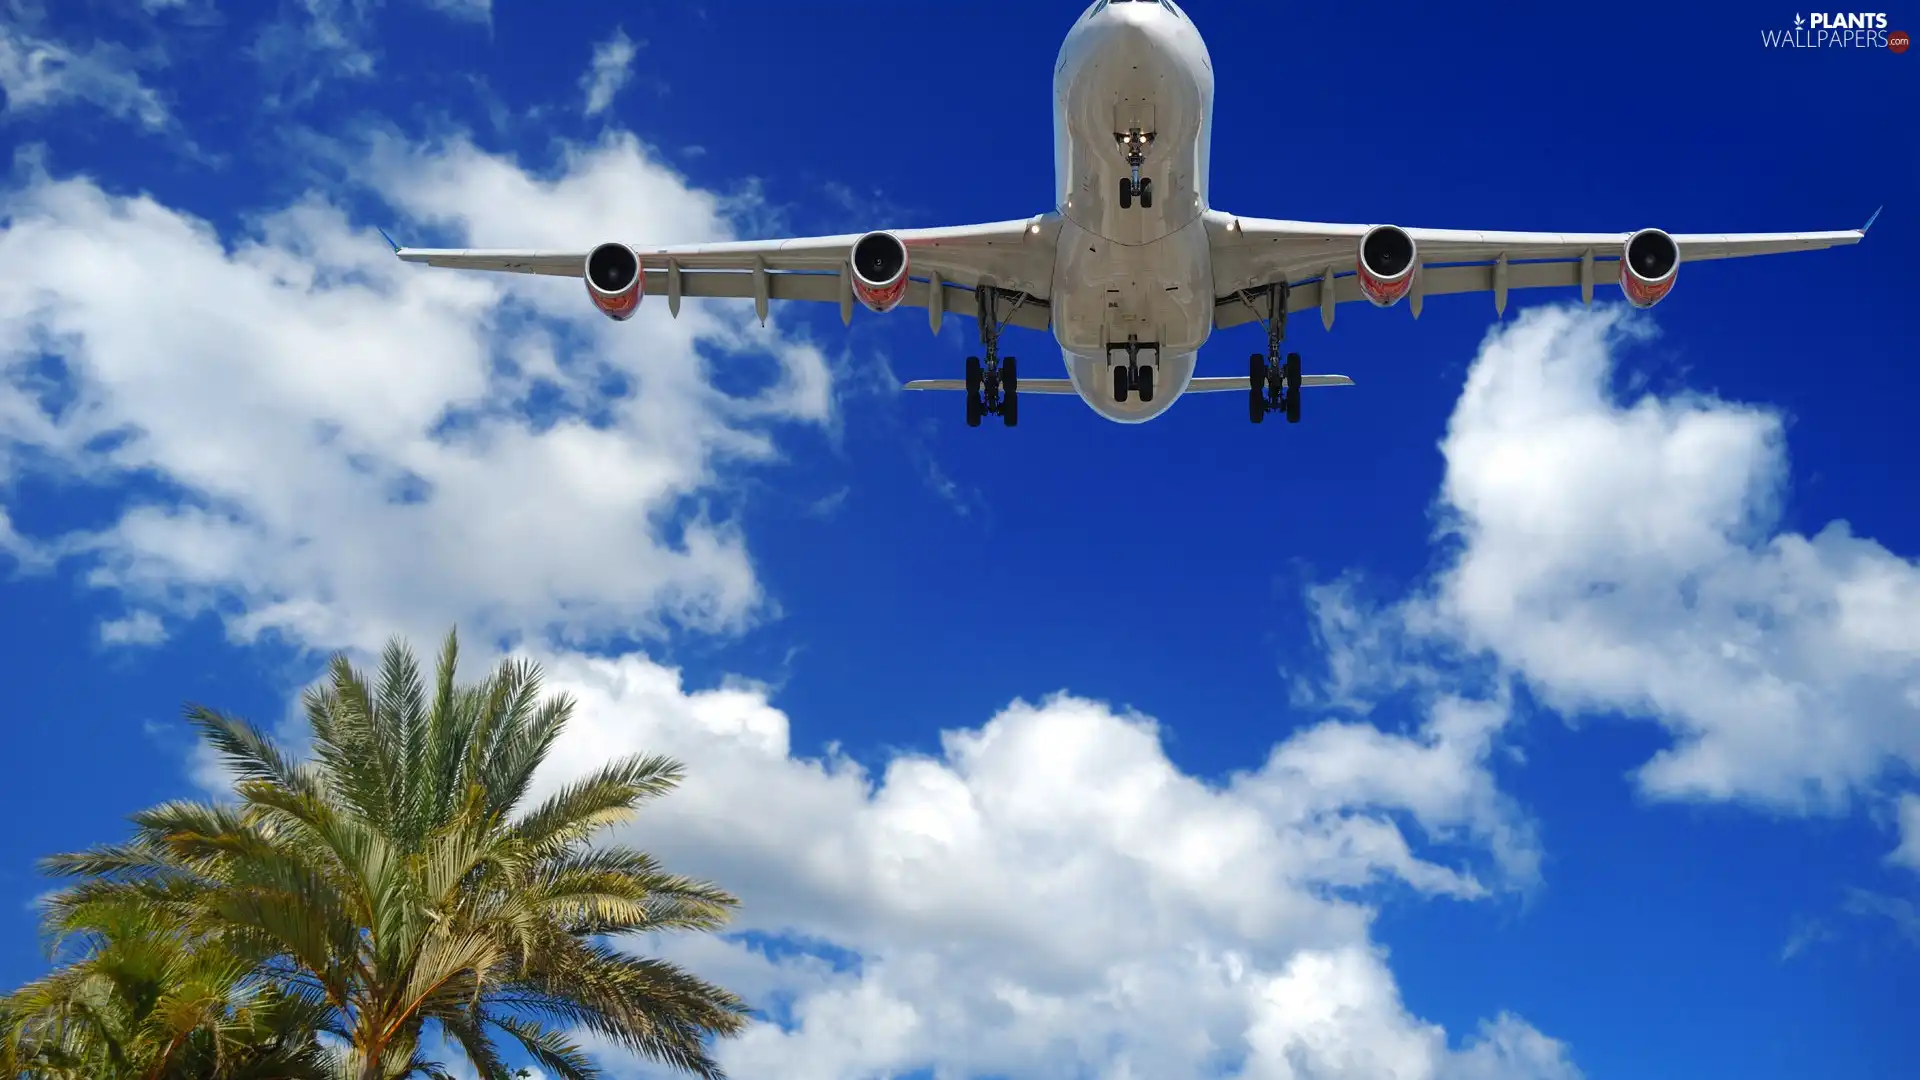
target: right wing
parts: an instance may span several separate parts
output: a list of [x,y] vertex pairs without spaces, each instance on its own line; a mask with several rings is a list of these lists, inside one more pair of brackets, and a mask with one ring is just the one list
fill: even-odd
[[[1002,292],[998,317],[1005,324],[1044,330],[1050,325],[1049,296],[1060,217],[1051,213],[1023,219],[965,226],[889,230],[908,251],[908,285],[900,306],[925,308],[936,331],[943,313],[976,317],[979,286],[991,286]],[[752,298],[763,322],[769,299],[838,303],[844,320],[850,320],[855,301],[848,270],[854,245],[867,233],[828,236],[669,246],[628,245],[641,262],[645,293],[665,297],[676,315],[681,297]],[[387,239],[400,259],[436,267],[583,278],[589,251],[438,249],[404,248]]]
[[[1252,293],[1268,285],[1288,284],[1288,312],[1319,309],[1324,326],[1331,327],[1336,305],[1366,299],[1356,273],[1357,244],[1372,226],[1242,217],[1210,210],[1205,217],[1216,280],[1216,329],[1239,325],[1265,316],[1265,304]],[[1632,233],[1565,233],[1407,228],[1402,229],[1417,245],[1417,267],[1408,300],[1417,317],[1424,296],[1472,292],[1493,292],[1496,311],[1504,313],[1508,289],[1579,286],[1587,299],[1595,286],[1619,281],[1622,249]],[[1692,262],[1802,251],[1859,243],[1873,223],[1873,217],[1859,229],[1793,233],[1671,234],[1682,266]]]

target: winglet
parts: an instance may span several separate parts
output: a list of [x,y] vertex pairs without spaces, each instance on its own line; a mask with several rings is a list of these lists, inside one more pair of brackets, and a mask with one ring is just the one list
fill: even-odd
[[383,238],[390,246],[396,254],[401,250],[401,246],[392,239],[383,228],[377,228],[377,230]]
[[1875,210],[1873,214],[1861,228],[1860,231],[1863,237],[1865,236],[1879,216],[1884,207],[1884,205]]

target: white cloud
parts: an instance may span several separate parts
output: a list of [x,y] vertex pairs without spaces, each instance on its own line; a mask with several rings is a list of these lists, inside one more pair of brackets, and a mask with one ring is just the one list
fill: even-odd
[[[945,733],[937,756],[891,755],[871,774],[842,757],[795,756],[787,719],[752,685],[688,693],[675,673],[638,655],[596,660],[546,641],[550,681],[583,701],[546,784],[629,750],[674,752],[693,769],[686,788],[647,813],[635,837],[679,869],[711,875],[747,898],[741,924],[803,949],[769,955],[738,939],[667,939],[657,947],[750,994],[778,1017],[722,1049],[739,1080],[857,1080],[927,1068],[939,1075],[1308,1078],[1391,1075],[1406,1080],[1566,1080],[1577,1075],[1563,1046],[1504,1013],[1456,1045],[1405,1005],[1371,928],[1376,904],[1437,898],[1480,903],[1532,885],[1540,858],[1531,830],[1497,790],[1489,766],[1509,717],[1506,700],[1433,693],[1414,732],[1332,720],[1300,730],[1259,763],[1217,783],[1183,773],[1168,760],[1154,723],[1072,695],[1013,705],[978,728]],[[238,637],[274,629],[306,645],[368,649],[393,632],[426,641],[457,620],[472,640],[643,630],[665,616],[722,629],[750,620],[762,600],[744,539],[725,522],[728,464],[776,459],[774,425],[828,421],[831,388],[819,353],[733,304],[689,303],[677,322],[650,303],[635,322],[615,326],[592,312],[576,282],[463,274],[396,263],[375,235],[319,194],[257,216],[248,234],[227,236],[173,207],[35,173],[0,195],[0,491],[26,463],[109,488],[137,475],[156,491],[97,532],[16,538],[15,547],[82,567],[89,581],[153,616],[219,610]],[[611,235],[691,241],[729,236],[728,205],[662,168],[629,136],[569,150],[550,176],[456,140],[430,146],[377,138],[355,168],[389,206],[465,245],[584,248]],[[712,390],[702,353],[762,368],[770,388],[744,399]],[[536,388],[551,387],[560,404],[535,416]],[[221,783],[204,753],[192,762],[202,783]]]
[[1920,872],[1920,795],[1908,793],[1902,796],[1897,803],[1897,813],[1900,838],[1899,846],[1889,856],[1890,861]]
[[[1421,731],[1405,737],[1333,722],[1310,728],[1276,747],[1263,765],[1212,784],[1182,773],[1166,758],[1155,723],[1072,695],[1010,706],[979,729],[945,732],[938,756],[896,755],[873,775],[847,759],[795,757],[786,718],[752,685],[687,693],[674,672],[637,657],[547,656],[550,689],[570,691],[580,703],[541,783],[547,787],[625,752],[670,752],[689,764],[688,782],[634,825],[634,838],[681,871],[711,875],[744,897],[738,929],[776,935],[803,948],[770,955],[737,940],[667,939],[646,944],[740,989],[777,1019],[722,1047],[723,1063],[739,1079],[851,1080],[931,1069],[945,1076],[1249,1077],[1559,1078],[1577,1076],[1561,1046],[1510,1015],[1497,1018],[1465,1046],[1450,1049],[1442,1030],[1409,1014],[1369,930],[1373,903],[1386,896],[1484,897],[1489,887],[1470,863],[1484,863],[1495,889],[1532,870],[1530,852],[1500,852],[1501,839],[1526,834],[1495,794],[1487,763],[1504,709],[1448,701]],[[1420,852],[1428,836],[1447,838],[1463,862],[1440,862]]]
[[104,623],[99,627],[102,642],[109,645],[153,645],[163,642],[167,636],[165,627],[160,618],[151,612],[142,610]]
[[364,78],[373,75],[376,64],[372,50],[363,42],[371,9],[377,6],[377,0],[300,0],[300,12],[266,24],[252,48],[253,59],[275,79],[294,83],[291,94],[296,100],[314,95],[329,79]]
[[[372,77],[378,66],[376,50],[370,43],[376,15],[385,5],[385,0],[299,0],[300,11],[267,24],[252,48],[253,59],[274,78],[292,83],[289,95],[294,100],[311,98],[330,80]],[[491,25],[491,0],[414,0],[420,6],[459,21]]]
[[[708,629],[741,625],[762,600],[743,541],[727,519],[720,463],[774,459],[770,423],[824,421],[830,410],[828,371],[820,355],[733,306],[691,301],[675,321],[655,302],[626,325],[599,317],[575,282],[453,272],[398,263],[373,231],[353,226],[336,206],[316,196],[260,217],[255,234],[222,238],[205,223],[145,198],[108,194],[87,180],[31,176],[0,198],[0,442],[81,480],[112,486],[134,475],[160,480],[169,497],[132,503],[102,531],[7,540],[84,563],[90,581],[153,611],[222,610],[238,637],[276,629],[308,644],[370,646],[394,631],[430,638],[456,619],[475,636],[641,630],[665,617]],[[458,140],[430,150],[384,141],[374,167],[394,201],[483,244],[587,247],[607,235],[718,239],[730,235],[718,199],[688,188],[627,136],[572,150],[556,177],[541,179]],[[766,372],[768,387],[751,398],[722,395],[705,379],[703,354]],[[529,402],[545,387],[557,401],[535,418]],[[0,466],[19,469],[29,457],[0,452]]]
[[1849,888],[1842,908],[1847,914],[1867,920],[1885,920],[1891,930],[1907,944],[1920,946],[1920,907],[1913,900],[1859,888]]
[[1836,934],[1824,919],[1796,918],[1787,941],[1783,945],[1778,958],[1783,963],[1790,960],[1816,945],[1833,940]]
[[[1920,765],[1920,567],[1834,522],[1812,537],[1776,529],[1787,469],[1780,420],[1772,411],[1693,394],[1618,400],[1609,388],[1615,350],[1652,330],[1620,308],[1553,307],[1531,309],[1486,339],[1441,446],[1447,463],[1441,506],[1452,557],[1427,594],[1400,606],[1390,621],[1428,640],[1449,640],[1492,656],[1558,711],[1637,714],[1660,722],[1675,740],[1638,772],[1643,789],[1658,797],[1742,800],[1781,810],[1839,809],[1854,795],[1874,793],[1891,767]],[[1349,632],[1349,659],[1379,644],[1377,628]]]
[[419,0],[427,8],[438,11],[451,18],[476,22],[490,25],[492,16],[491,0]]
[[[16,531],[4,506],[0,506],[0,554],[10,558],[19,569],[30,571],[39,571],[47,569],[49,565],[47,554]],[[0,447],[0,475],[4,475],[5,458],[4,447]]]
[[631,65],[637,53],[637,44],[626,35],[623,28],[616,28],[611,38],[595,45],[589,68],[580,81],[580,87],[586,97],[584,112],[588,116],[598,115],[609,107],[618,93],[631,80]]
[[87,103],[123,120],[134,121],[149,130],[160,131],[171,126],[171,115],[157,92],[143,82],[132,52],[108,43],[99,43],[80,51],[58,41],[29,35],[22,22],[0,19],[0,91],[5,94],[8,113],[33,113],[72,103]]

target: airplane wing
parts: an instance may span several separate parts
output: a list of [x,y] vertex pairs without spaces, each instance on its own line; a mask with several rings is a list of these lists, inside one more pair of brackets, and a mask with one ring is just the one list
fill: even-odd
[[[1216,328],[1248,323],[1267,314],[1264,299],[1256,290],[1282,283],[1288,285],[1288,312],[1319,308],[1324,326],[1331,328],[1336,305],[1366,299],[1356,270],[1361,238],[1375,226],[1249,218],[1211,211],[1206,216],[1215,274]],[[1417,264],[1407,298],[1417,318],[1425,295],[1492,291],[1496,312],[1504,313],[1508,289],[1579,286],[1589,303],[1594,285],[1619,284],[1626,243],[1637,233],[1504,232],[1403,228],[1415,245]],[[1680,263],[1810,250],[1859,243],[1873,223],[1873,217],[1860,229],[1822,232],[1727,234],[1671,234]]]
[[[1055,213],[1030,218],[956,227],[888,230],[905,248],[907,280],[899,305],[926,309],[935,332],[946,312],[974,318],[978,312],[978,286],[993,286],[1000,294],[1001,323],[1045,330],[1050,325],[1049,294],[1060,218]],[[849,270],[855,245],[871,233],[672,246],[628,245],[644,271],[643,294],[665,297],[670,310],[677,315],[681,297],[752,298],[764,323],[768,300],[797,300],[839,304],[843,321],[849,321],[856,301]],[[590,250],[503,250],[407,248],[389,241],[400,259],[436,267],[583,278]]]

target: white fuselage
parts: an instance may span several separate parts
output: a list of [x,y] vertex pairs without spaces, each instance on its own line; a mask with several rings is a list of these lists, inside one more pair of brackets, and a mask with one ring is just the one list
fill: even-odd
[[[1183,392],[1193,376],[1195,354],[1210,336],[1214,315],[1213,275],[1208,237],[1202,219],[1207,203],[1213,80],[1210,58],[1199,32],[1183,12],[1153,0],[1120,0],[1091,6],[1069,33],[1059,54],[1054,80],[1056,208],[1062,219],[1050,297],[1053,330],[1078,393],[1097,413],[1117,422],[1142,422],[1163,413]],[[1131,339],[1161,347],[1136,354],[1139,365],[1155,368],[1153,401],[1114,399],[1112,368],[1128,361],[1124,351],[1106,351]],[[1121,207],[1122,180],[1133,176],[1119,137],[1134,128],[1153,134],[1138,173],[1152,182],[1152,206]]]

